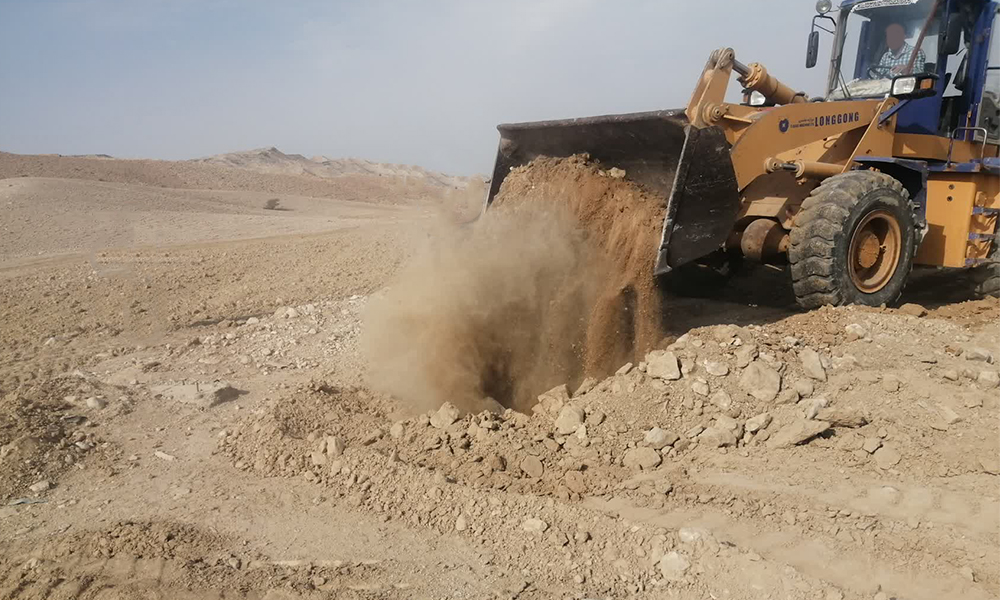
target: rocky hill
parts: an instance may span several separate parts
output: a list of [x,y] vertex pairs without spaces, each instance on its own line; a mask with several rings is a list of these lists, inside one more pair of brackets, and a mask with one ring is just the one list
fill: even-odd
[[449,175],[438,172],[429,171],[419,166],[379,163],[357,158],[342,158],[336,159],[323,156],[306,157],[299,154],[287,154],[274,147],[227,153],[192,160],[194,162],[245,169],[263,173],[303,175],[311,175],[324,178],[329,178],[347,175],[368,175],[384,177],[414,178],[432,185],[453,188],[464,188],[472,178]]
[[[353,159],[337,161],[341,166],[336,169],[295,155],[286,155],[275,151],[234,153],[203,159],[177,161],[111,158],[105,155],[67,156],[54,154],[28,155],[0,152],[0,179],[31,177],[58,178],[179,189],[218,190],[267,193],[277,195],[293,195],[382,204],[435,204],[448,201],[456,190],[464,191],[470,179],[452,178],[442,174],[430,173],[416,167],[397,167]],[[315,164],[315,172],[292,167],[299,160],[305,165]],[[372,171],[350,170],[349,164],[369,165]],[[445,183],[454,179],[454,185]]]

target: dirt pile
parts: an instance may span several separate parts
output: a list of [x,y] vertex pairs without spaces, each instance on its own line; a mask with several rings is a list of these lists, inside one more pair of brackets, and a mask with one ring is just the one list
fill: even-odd
[[[633,473],[621,469],[604,447],[590,447],[585,439],[553,435],[551,414],[539,413],[532,417],[512,411],[460,416],[452,405],[387,426],[385,420],[373,419],[372,404],[360,390],[337,390],[315,383],[275,401],[259,413],[246,418],[219,439],[220,452],[234,460],[235,468],[262,475],[303,479],[319,487],[319,502],[334,502],[394,520],[486,543],[491,559],[519,565],[528,570],[532,549],[566,558],[545,567],[556,572],[555,581],[603,581],[597,589],[607,593],[623,593],[638,580],[648,581],[659,559],[678,543],[677,537],[658,527],[640,530],[612,516],[589,513],[578,503],[584,495],[641,497],[645,506],[663,507],[673,489],[668,470],[623,484]],[[625,436],[616,436],[616,423],[603,423],[593,429],[616,437],[609,445],[626,446]],[[638,560],[605,561],[598,557],[626,557],[637,547],[644,548]],[[570,505],[553,505],[548,496],[574,502]],[[523,583],[509,595],[516,595],[527,583]]]
[[220,535],[212,529],[172,522],[120,521],[100,531],[61,532],[29,547],[22,544],[11,545],[9,554],[0,558],[0,597],[39,600],[51,598],[106,598],[108,590],[114,590],[114,597],[128,600],[153,597],[190,598],[239,597],[314,597],[349,585],[359,576],[377,570],[362,564],[346,564],[342,561],[271,561],[239,540]]
[[445,231],[434,237],[428,249],[409,264],[383,297],[373,300],[367,316],[364,350],[370,361],[370,380],[375,387],[427,410],[448,400],[463,409],[475,411],[496,403],[526,411],[540,392],[564,382],[575,388],[586,376],[606,376],[628,360],[638,360],[661,339],[661,297],[651,276],[662,216],[658,202],[619,176],[587,161],[585,155],[565,159],[541,158],[509,174],[490,212],[471,227]]
[[[968,489],[984,493],[993,482],[995,442],[973,436],[971,428],[996,410],[994,366],[980,339],[963,337],[960,329],[940,322],[926,326],[961,343],[953,352],[914,351],[906,368],[879,346],[899,340],[914,327],[915,318],[870,310],[825,309],[773,325],[698,327],[641,362],[571,394],[562,385],[546,393],[530,415],[507,409],[462,415],[451,404],[396,422],[379,398],[364,390],[316,383],[290,390],[224,433],[218,447],[241,470],[261,475],[303,479],[319,487],[321,496],[385,518],[479,540],[503,561],[527,566],[525,544],[543,553],[564,553],[573,559],[545,567],[554,581],[575,581],[592,593],[616,594],[681,581],[696,588],[712,573],[724,574],[732,560],[756,562],[767,544],[754,546],[760,531],[779,529],[844,549],[860,544],[880,552],[920,547],[922,521],[945,518],[962,534],[940,533],[948,542],[917,560],[920,570],[946,581],[960,565],[988,585],[994,585],[988,557],[977,555],[997,526],[994,499],[935,490],[939,477],[963,477]],[[692,515],[714,510],[751,528],[712,534],[702,523],[681,525],[660,515]],[[932,490],[952,506],[946,517],[918,499]],[[813,471],[815,491],[797,481],[803,469]],[[595,516],[594,508],[622,515],[624,521]],[[868,482],[849,490],[839,483],[847,477]],[[809,556],[797,559],[805,572],[817,572]],[[824,591],[821,583],[810,581],[802,589]],[[964,555],[960,543],[972,543],[978,550]],[[953,371],[966,382],[959,387],[948,378]],[[746,482],[747,477],[769,480],[766,486]],[[718,553],[719,545],[733,549],[731,556]],[[928,403],[930,397],[951,399]]]
[[104,406],[104,393],[76,379],[64,378],[37,382],[0,396],[0,500],[23,497],[40,498],[53,486],[58,476],[93,452],[103,452],[107,446],[91,431],[85,427],[89,420],[87,415]]

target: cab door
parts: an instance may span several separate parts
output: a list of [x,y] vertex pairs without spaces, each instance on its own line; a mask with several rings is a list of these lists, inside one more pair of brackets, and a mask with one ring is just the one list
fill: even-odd
[[980,35],[992,35],[989,44],[985,67],[983,74],[982,86],[976,114],[975,125],[986,130],[987,143],[1000,144],[1000,32],[996,32],[1000,21],[997,17],[1000,12],[1000,5],[992,3],[989,9],[992,14],[984,15],[990,22],[985,24]]

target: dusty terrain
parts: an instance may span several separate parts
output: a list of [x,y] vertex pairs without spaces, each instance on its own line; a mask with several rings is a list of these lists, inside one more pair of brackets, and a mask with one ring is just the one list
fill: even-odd
[[374,319],[369,309],[388,298],[446,225],[440,209],[465,199],[445,186],[367,175],[325,177],[262,172],[210,164],[0,155],[0,169],[0,489],[0,598],[646,598],[883,600],[1000,597],[1000,303],[969,299],[963,276],[932,273],[916,277],[900,308],[828,308],[801,314],[791,306],[779,272],[751,270],[714,300],[667,298],[661,341],[605,378],[568,381],[543,394],[535,408],[463,414],[448,404],[418,405],[382,391],[369,376],[379,372],[361,343]]
[[471,179],[467,177],[453,176],[426,170],[419,166],[378,163],[366,160],[353,158],[335,159],[323,156],[306,157],[298,154],[286,154],[273,147],[239,152],[234,152],[197,159],[193,162],[240,168],[265,173],[275,173],[299,175],[314,175],[320,177],[336,177],[346,175],[366,175],[418,181],[430,186],[438,186],[447,188],[464,187]]

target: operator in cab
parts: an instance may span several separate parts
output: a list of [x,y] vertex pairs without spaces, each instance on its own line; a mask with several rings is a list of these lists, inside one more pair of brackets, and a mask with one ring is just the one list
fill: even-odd
[[[900,23],[891,23],[885,30],[887,49],[882,56],[879,63],[880,71],[886,71],[892,75],[909,74],[904,72],[915,48],[906,42],[906,30]],[[926,56],[923,50],[918,50],[910,73],[923,73],[926,62]]]

